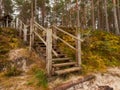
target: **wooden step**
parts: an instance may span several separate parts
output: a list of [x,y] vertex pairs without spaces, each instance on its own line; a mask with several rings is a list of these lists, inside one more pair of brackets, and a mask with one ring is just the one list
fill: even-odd
[[69,66],[77,64],[76,62],[69,62],[67,63],[63,63],[57,64],[53,64],[53,67],[58,67]]
[[69,58],[56,58],[52,59],[52,61],[67,61],[71,59]]
[[80,67],[74,67],[70,68],[61,70],[55,71],[55,74],[59,75],[68,73],[78,71],[82,70],[81,69]]
[[[64,55],[66,54],[58,54],[57,58],[58,57],[61,58],[66,56]],[[57,57],[53,54],[52,53],[53,58],[55,58]],[[47,55],[46,54],[42,55],[46,57]]]

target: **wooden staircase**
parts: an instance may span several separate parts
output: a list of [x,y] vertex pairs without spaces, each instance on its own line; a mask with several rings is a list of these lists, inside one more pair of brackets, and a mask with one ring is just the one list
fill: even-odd
[[[76,36],[67,32],[56,26],[55,25],[51,26],[51,29],[47,29],[42,26],[38,23],[32,19],[31,18],[30,25],[27,25],[24,23],[18,17],[13,23],[13,28],[17,28],[15,29],[19,32],[19,36],[22,37],[24,42],[29,42],[29,48],[31,51],[33,47],[39,55],[43,57],[46,61],[46,68],[48,76],[55,75],[59,75],[73,72],[82,70],[81,69],[81,42],[83,41],[80,37],[80,36],[79,32],[77,36]],[[71,60],[67,55],[60,51],[58,46],[56,45],[58,44],[53,42],[59,41],[63,43],[69,47],[71,49],[75,50],[76,52],[77,57],[76,58],[77,60],[75,61]],[[61,33],[61,35],[66,35],[71,38],[74,39],[76,47],[71,45],[62,38],[61,38],[59,33]],[[29,26],[31,27],[28,27]]]
[[[60,51],[58,46],[53,46],[53,48],[58,54],[58,56],[54,56],[56,55],[52,54],[52,59],[53,57],[52,62],[52,75],[60,75],[73,72],[78,71],[82,70],[81,69],[81,68],[77,66],[77,62],[76,62],[72,60]],[[39,53],[39,55],[45,59],[46,57],[46,45],[43,44],[45,43],[40,42],[36,42],[34,45],[34,47],[37,53]]]

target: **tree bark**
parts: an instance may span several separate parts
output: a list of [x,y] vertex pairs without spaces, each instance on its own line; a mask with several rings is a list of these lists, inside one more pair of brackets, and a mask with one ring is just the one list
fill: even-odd
[[100,0],[98,0],[98,26],[97,24],[98,28],[99,30],[100,28],[100,21],[101,23],[100,16]]
[[117,6],[118,14],[118,18],[119,28],[120,30],[120,1],[118,0],[117,1]]
[[45,26],[45,0],[43,0],[42,6],[41,11],[42,9],[42,26]]
[[105,0],[105,17],[106,21],[105,19],[106,23],[106,28],[107,32],[111,31],[109,29],[108,17],[107,8],[107,0]]
[[62,84],[64,85],[58,86],[52,90],[65,90],[71,87],[73,87],[78,84],[82,83],[86,81],[89,81],[95,79],[95,76],[93,75],[90,75],[86,76],[84,78],[80,78],[74,81],[75,82],[71,81],[67,83]]
[[119,35],[120,33],[118,25],[117,15],[116,6],[116,0],[113,0],[113,9],[114,15],[115,27],[115,34]]
[[2,0],[0,0],[0,18],[2,15]]
[[95,1],[91,0],[92,2],[91,1],[92,6],[91,4],[92,14],[92,25],[94,31],[95,29],[95,20],[94,7],[94,2]]

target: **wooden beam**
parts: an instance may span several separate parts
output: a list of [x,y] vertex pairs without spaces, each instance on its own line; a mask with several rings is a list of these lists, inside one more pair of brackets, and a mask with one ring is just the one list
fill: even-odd
[[60,75],[72,72],[76,71],[80,71],[82,69],[79,67],[72,67],[70,68],[64,69],[56,71],[55,70],[55,74]]
[[28,26],[24,25],[24,42],[27,42],[27,27]]
[[47,67],[47,72],[48,76],[51,76],[52,68],[52,29],[48,29],[47,32],[47,39],[46,37],[47,41],[46,52],[47,57],[46,58],[47,62],[46,69]]
[[33,0],[32,0],[31,5],[31,14],[30,27],[30,46],[29,48],[30,52],[32,48],[32,44],[33,36],[32,38],[33,32],[34,26],[33,28],[34,24],[33,26],[34,22],[34,18],[33,9],[34,4],[33,6]]
[[22,23],[23,22],[19,21],[19,26],[20,24],[19,29],[19,35],[21,38],[22,34]]
[[60,67],[67,66],[76,65],[78,63],[74,62],[68,62],[64,63],[59,63],[51,65],[54,67]]
[[89,75],[87,76],[86,76],[82,78],[78,78],[77,80],[71,81],[68,82],[54,88],[53,90],[67,90],[69,88],[74,86],[78,84],[82,84],[83,82],[90,81],[95,79],[95,76],[93,75]]
[[16,28],[18,31],[19,26],[18,28],[19,25],[18,24],[19,20],[20,19],[16,18]]
[[29,49],[31,52],[32,48],[32,28],[33,30],[32,23],[32,18],[30,21],[30,44]]

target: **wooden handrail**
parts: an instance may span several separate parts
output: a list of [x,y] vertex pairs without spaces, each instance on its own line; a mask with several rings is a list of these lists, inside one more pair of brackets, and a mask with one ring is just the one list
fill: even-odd
[[53,34],[53,37],[60,40],[61,41],[71,48],[75,50],[78,50],[76,48],[71,45],[70,44],[59,37]]
[[41,41],[46,45],[46,43],[44,39],[35,31],[32,32],[34,32],[36,36],[38,36]]
[[[33,31],[38,38],[46,45],[47,45],[46,41],[35,31]],[[53,48],[52,50],[53,54],[56,56],[58,56],[58,54]]]
[[70,36],[75,39],[80,41],[83,42],[83,40],[81,39],[79,39],[75,36],[61,29],[56,26],[53,25],[53,27],[62,32],[65,34],[68,34],[66,35]]
[[44,30],[46,33],[46,29],[42,26],[38,24],[38,23],[34,21],[34,23],[35,25],[40,27],[40,29]]
[[34,27],[42,31],[43,31],[38,25],[34,24]]

